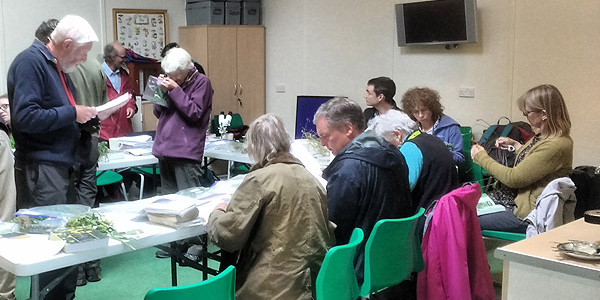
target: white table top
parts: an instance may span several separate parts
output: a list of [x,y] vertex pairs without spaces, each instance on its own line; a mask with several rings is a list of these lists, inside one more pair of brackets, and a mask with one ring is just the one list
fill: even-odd
[[207,157],[224,160],[244,163],[251,164],[253,163],[249,157],[246,151],[246,145],[243,143],[227,140],[215,139],[217,140],[207,140],[205,145],[204,156]]
[[132,167],[139,166],[157,164],[159,160],[154,156],[150,154],[146,155],[142,155],[138,156],[127,153],[125,153],[123,158],[117,159],[113,159],[106,161],[99,161],[97,170],[99,171],[115,169]]
[[582,260],[570,257],[560,253],[556,249],[556,244],[576,240],[598,242],[600,239],[600,225],[586,223],[582,218],[531,238],[520,241],[497,249],[495,253],[495,257],[506,260],[545,269],[596,280],[600,280],[600,265],[599,261]]
[[[91,250],[72,253],[60,252],[62,243],[56,248],[58,242],[48,240],[48,235],[28,235],[21,238],[0,238],[0,267],[18,276],[29,276],[93,260],[128,252],[133,250],[119,241],[110,239],[108,246]],[[140,249],[200,235],[205,232],[205,225],[209,215],[215,205],[223,201],[223,196],[219,197],[211,196],[211,200],[198,207],[200,219],[191,225],[177,229],[166,226],[150,223],[144,215],[140,216],[140,211],[149,204],[161,196],[135,201],[114,203],[106,205],[96,210],[106,218],[112,221],[117,231],[141,230],[141,234],[135,239],[128,243],[136,249]],[[221,196],[223,192],[232,193],[240,182],[232,180],[229,186],[224,181],[217,193]],[[213,195],[209,190],[207,197]]]

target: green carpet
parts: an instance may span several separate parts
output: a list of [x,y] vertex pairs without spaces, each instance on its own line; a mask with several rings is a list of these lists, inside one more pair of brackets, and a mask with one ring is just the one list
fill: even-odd
[[[86,286],[77,287],[76,294],[76,299],[81,300],[112,299],[143,299],[147,291],[155,287],[166,287],[171,285],[170,259],[157,259],[155,256],[156,248],[152,247],[126,253],[111,257],[105,258],[101,260],[102,278],[100,282],[88,282]],[[195,283],[202,280],[202,272],[189,267],[178,267],[178,285],[183,285]],[[30,277],[17,277],[17,286],[15,294],[18,300],[28,299],[29,295],[30,281]],[[218,262],[209,261],[209,265],[213,268],[218,267]]]

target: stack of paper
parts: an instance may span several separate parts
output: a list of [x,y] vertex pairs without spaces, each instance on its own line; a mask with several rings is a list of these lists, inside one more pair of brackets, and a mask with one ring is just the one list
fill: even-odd
[[178,195],[167,195],[156,200],[144,209],[147,213],[149,221],[155,223],[173,227],[177,227],[181,224],[192,220],[198,217],[198,209],[196,208],[198,201],[192,198]]

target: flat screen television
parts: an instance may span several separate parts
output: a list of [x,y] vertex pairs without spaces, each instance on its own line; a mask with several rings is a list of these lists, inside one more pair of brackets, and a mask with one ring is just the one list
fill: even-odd
[[476,0],[434,0],[399,4],[395,4],[398,44],[400,47],[418,44],[449,44],[472,43],[477,42],[477,35]]
[[316,128],[313,122],[313,118],[315,113],[320,105],[324,103],[334,97],[330,96],[306,96],[302,95],[297,97],[296,121],[295,128],[295,139],[301,139],[303,132],[310,132],[316,135]]

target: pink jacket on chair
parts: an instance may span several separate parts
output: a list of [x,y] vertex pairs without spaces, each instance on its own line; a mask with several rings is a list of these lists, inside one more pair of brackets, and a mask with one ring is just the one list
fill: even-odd
[[433,214],[425,232],[422,245],[422,250],[425,263],[425,269],[418,274],[417,289],[417,299],[495,299],[495,295],[483,240],[476,212],[476,206],[481,195],[481,190],[479,184],[467,184],[447,194],[440,199],[430,214]]

